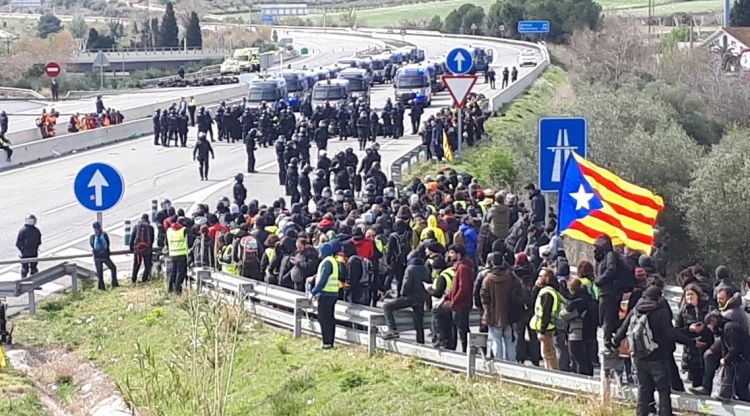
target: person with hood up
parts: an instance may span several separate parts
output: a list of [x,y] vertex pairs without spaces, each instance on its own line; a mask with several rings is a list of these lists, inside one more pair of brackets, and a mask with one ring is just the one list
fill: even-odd
[[634,310],[629,312],[623,324],[608,344],[608,348],[616,348],[628,335],[631,320],[636,319],[645,314],[656,348],[643,357],[633,356],[639,387],[637,397],[636,416],[645,416],[651,413],[649,409],[654,400],[654,391],[659,392],[658,411],[659,416],[669,416],[673,415],[670,396],[671,390],[669,360],[675,341],[691,347],[700,348],[706,345],[701,342],[685,335],[673,327],[668,304],[662,300],[662,289],[658,286],[650,286],[644,292]]
[[599,289],[599,318],[603,333],[603,339],[606,341],[611,339],[613,333],[617,330],[619,323],[619,316],[618,316],[622,294],[621,282],[618,281],[619,276],[620,262],[618,254],[614,252],[611,240],[608,236],[602,235],[597,238],[594,244],[594,257],[596,261],[596,278],[595,283]]
[[438,221],[437,216],[433,214],[428,217],[427,222],[427,227],[422,230],[420,234],[420,240],[424,239],[428,237],[427,233],[428,229],[432,231],[437,242],[441,244],[445,249],[447,246],[447,242],[445,234],[442,229],[438,225]]
[[503,194],[497,193],[494,197],[494,204],[489,209],[485,217],[485,222],[489,223],[491,232],[495,239],[505,239],[508,234],[510,226],[510,209],[505,203]]
[[598,322],[597,313],[598,308],[597,304],[579,278],[574,277],[567,281],[567,289],[571,296],[569,301],[561,312],[560,317],[567,322],[567,337],[569,353],[571,360],[571,370],[578,374],[592,376],[594,375],[593,358],[596,354],[596,340]]
[[416,334],[417,343],[424,344],[424,330],[423,319],[425,303],[428,296],[424,285],[431,282],[430,274],[422,259],[418,256],[413,256],[408,258],[404,276],[404,281],[397,299],[387,302],[383,307],[386,317],[389,329],[387,333],[383,335],[383,339],[393,339],[399,337],[395,319],[393,314],[397,310],[411,308],[413,312],[413,323]]
[[462,219],[461,224],[458,231],[462,234],[467,256],[477,264],[477,257],[476,257],[479,240],[478,234],[473,224],[473,218],[466,214]]
[[400,293],[407,262],[407,257],[411,248],[412,231],[407,222],[410,218],[401,216],[396,221],[393,227],[393,232],[389,235],[388,239],[386,256],[387,262],[390,266],[390,270],[384,284],[384,290],[390,289],[393,281],[396,281],[398,294]]
[[490,255],[491,268],[482,282],[480,293],[482,310],[482,323],[488,326],[489,333],[493,344],[493,352],[495,359],[503,359],[507,361],[515,361],[516,355],[515,335],[513,326],[523,311],[523,289],[520,279],[513,275],[499,256]]
[[310,293],[311,297],[317,298],[317,313],[319,324],[321,328],[323,346],[322,349],[332,349],[334,345],[335,329],[335,320],[334,316],[335,306],[338,299],[340,283],[339,281],[343,276],[340,266],[334,255],[333,245],[329,243],[323,243],[319,248],[319,255],[320,261],[315,278],[315,284]]

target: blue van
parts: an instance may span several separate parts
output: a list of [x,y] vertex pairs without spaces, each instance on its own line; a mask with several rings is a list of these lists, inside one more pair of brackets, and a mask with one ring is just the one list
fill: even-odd
[[370,95],[371,79],[367,71],[367,70],[359,68],[348,68],[343,70],[338,74],[338,78],[347,80],[349,83],[349,90],[350,98],[364,98],[369,102]]
[[408,105],[410,101],[415,100],[421,102],[426,106],[431,105],[432,85],[428,69],[423,66],[415,64],[411,64],[398,69],[393,81],[394,87],[395,101]]

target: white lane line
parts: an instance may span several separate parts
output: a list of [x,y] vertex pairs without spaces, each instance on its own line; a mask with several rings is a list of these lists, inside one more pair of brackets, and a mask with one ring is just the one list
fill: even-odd
[[42,213],[41,216],[44,217],[50,214],[52,214],[74,206],[78,205],[77,201],[62,206],[51,209]]

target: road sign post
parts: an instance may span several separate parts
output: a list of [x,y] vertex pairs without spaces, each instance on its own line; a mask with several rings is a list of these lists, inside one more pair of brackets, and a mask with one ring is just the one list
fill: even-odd
[[92,163],[83,167],[77,174],[74,181],[74,193],[77,199],[82,206],[87,209],[96,212],[98,222],[102,223],[103,212],[112,208],[118,204],[122,197],[124,192],[124,181],[122,176],[116,168],[108,164],[102,163]]
[[458,109],[457,116],[457,157],[460,158],[462,154],[463,128],[462,121],[462,110],[469,95],[478,78],[476,75],[444,75],[442,78],[444,84],[453,98],[454,106]]
[[467,74],[473,69],[473,58],[470,52],[463,48],[455,48],[449,52],[446,58],[446,63],[450,72],[457,75]]
[[539,189],[543,192],[558,192],[561,184],[562,174],[566,161],[574,151],[585,158],[587,151],[587,121],[583,118],[577,117],[549,118],[545,117],[539,120],[539,168]]
[[104,89],[103,88],[103,71],[104,67],[109,67],[110,63],[106,56],[103,52],[99,51],[94,61],[93,66],[92,64],[93,69],[99,68],[100,72],[100,90]]
[[46,75],[53,78],[59,76],[61,72],[61,68],[59,64],[55,62],[50,62],[45,65],[45,71]]

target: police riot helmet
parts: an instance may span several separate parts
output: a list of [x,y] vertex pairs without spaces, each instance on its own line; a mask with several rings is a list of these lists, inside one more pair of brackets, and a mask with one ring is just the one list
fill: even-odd
[[365,183],[367,185],[373,184],[371,185],[376,185],[377,183],[374,177],[368,177]]
[[280,197],[275,200],[279,202],[280,206],[282,209],[285,208],[285,201],[283,197]]
[[240,183],[242,183],[244,179],[244,175],[241,173],[239,173],[235,175],[235,180]]
[[365,187],[365,192],[370,195],[374,194],[376,191],[376,187],[374,184],[370,183],[368,183]]
[[345,149],[346,153],[353,153],[353,148],[351,146],[347,146]]
[[380,144],[376,142],[372,146],[373,150],[377,152],[380,148]]
[[25,217],[24,222],[24,224],[27,225],[31,226],[35,226],[37,222],[37,219],[35,215],[33,214],[29,214]]
[[170,207],[171,209],[171,201],[168,199],[162,199],[160,203],[161,208],[165,210],[169,210]]
[[353,199],[353,194],[352,190],[348,189],[344,191],[344,195],[347,200]]
[[293,157],[292,159],[291,157],[290,164],[295,166],[298,165],[299,161],[299,159],[295,157]]
[[325,175],[325,171],[322,169],[317,169],[315,172],[316,177],[321,178],[323,178]]
[[200,132],[197,137],[199,141],[200,140],[205,140],[206,138],[206,133],[204,132]]
[[395,189],[392,187],[385,187],[383,193],[386,198],[392,199],[395,198],[396,194]]
[[339,157],[344,157],[345,155],[346,154],[342,151],[340,151],[336,153],[336,155],[337,159]]
[[340,190],[336,190],[334,196],[334,200],[337,202],[343,202],[345,197],[344,194],[343,190],[339,189]]
[[368,155],[373,153],[373,148],[370,146],[368,146],[365,150],[365,151]]
[[331,198],[332,196],[332,191],[330,187],[326,187],[322,189],[321,196],[324,198]]
[[248,133],[251,137],[256,137],[258,134],[258,130],[255,128],[251,128]]

